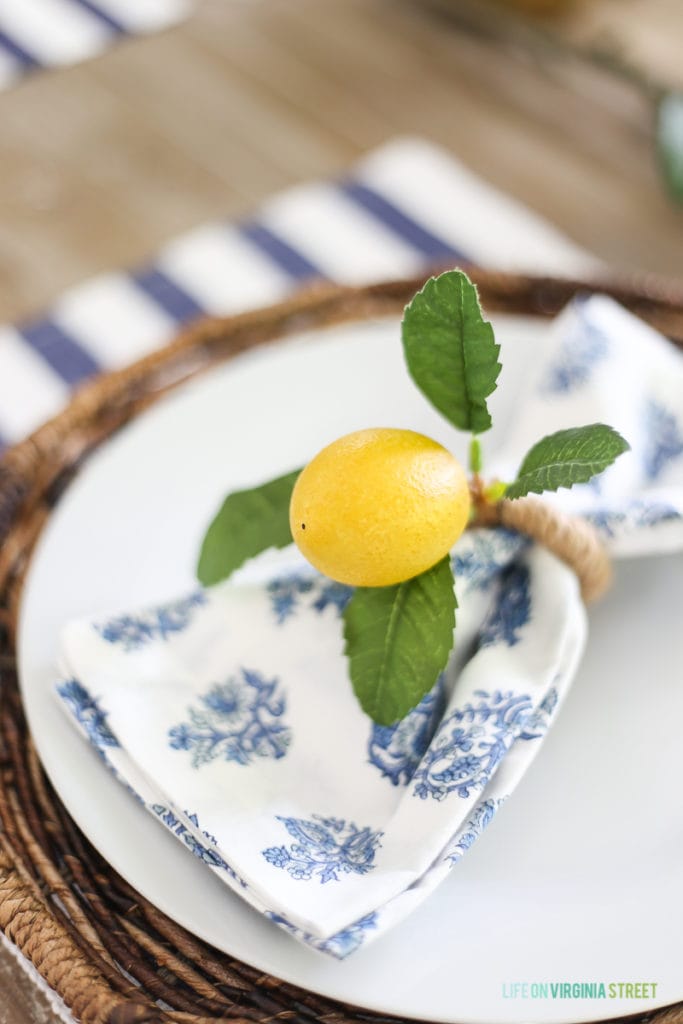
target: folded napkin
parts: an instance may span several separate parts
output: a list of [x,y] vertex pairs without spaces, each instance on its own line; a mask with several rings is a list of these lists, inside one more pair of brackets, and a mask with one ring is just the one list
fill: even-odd
[[[58,699],[110,768],[152,814],[243,899],[307,945],[343,958],[405,916],[437,886],[474,842],[532,762],[576,672],[586,637],[586,618],[574,573],[547,551],[506,530],[469,531],[452,552],[459,605],[456,655],[434,689],[404,721],[393,727],[377,727],[361,711],[351,691],[342,650],[341,613],[351,591],[316,574],[294,553],[208,591],[197,591],[161,607],[68,624],[64,632]],[[517,401],[520,412],[496,461],[502,477],[511,476],[529,445],[549,431],[596,420],[609,422],[626,436],[634,448],[598,481],[549,498],[591,518],[615,556],[683,549],[683,355],[608,299],[598,297],[575,302],[558,320]]]
[[159,30],[179,20],[189,12],[188,0],[6,0],[0,7],[0,89],[8,87],[24,74],[48,67],[62,67],[83,61],[100,53],[124,37]]

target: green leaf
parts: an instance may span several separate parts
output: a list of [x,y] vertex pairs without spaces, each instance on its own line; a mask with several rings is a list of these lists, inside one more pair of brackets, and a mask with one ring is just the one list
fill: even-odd
[[683,93],[670,92],[664,95],[658,103],[656,117],[656,130],[657,146],[663,175],[669,191],[673,198],[683,204]]
[[379,725],[390,725],[404,717],[431,690],[447,662],[452,649],[456,602],[450,558],[446,557],[421,575],[394,586],[356,589],[344,612],[344,635],[354,691],[364,711]]
[[476,288],[463,271],[453,270],[430,279],[405,309],[402,328],[404,352],[409,371],[414,381],[431,403],[457,428],[478,433],[486,431],[492,424],[485,399],[495,390],[501,366],[498,360],[500,346],[496,344],[491,324],[483,318]]
[[254,488],[233,493],[228,496],[209,527],[202,544],[197,571],[198,580],[205,586],[217,583],[227,578],[248,559],[271,547],[282,548],[293,542],[289,522],[289,507],[292,491],[301,470],[299,469]]
[[616,458],[631,447],[613,428],[603,424],[593,424],[581,427],[562,430],[545,437],[530,449],[523,461],[516,479],[506,489],[505,498],[517,498],[532,492],[554,491],[561,487],[570,488],[573,484],[586,482],[612,464]]

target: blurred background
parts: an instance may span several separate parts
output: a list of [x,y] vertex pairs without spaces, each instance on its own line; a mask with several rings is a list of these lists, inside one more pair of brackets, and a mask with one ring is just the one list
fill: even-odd
[[[574,240],[620,270],[644,269],[675,277],[683,272],[683,208],[675,200],[678,185],[683,192],[683,115],[676,89],[683,89],[683,5],[677,0],[324,0],[197,0],[177,24],[157,33],[121,39],[94,59],[66,68],[29,71],[0,92],[0,318],[6,321],[28,316],[53,301],[64,288],[98,272],[141,262],[172,236],[203,221],[245,213],[277,189],[314,178],[338,174],[364,152],[397,135],[420,135],[446,147],[479,176],[540,212]],[[24,0],[1,0],[0,26],[20,6]]]

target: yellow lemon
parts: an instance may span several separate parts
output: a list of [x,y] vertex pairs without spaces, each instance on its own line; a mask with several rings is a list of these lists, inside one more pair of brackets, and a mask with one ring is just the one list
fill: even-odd
[[446,555],[467,525],[471,498],[466,476],[459,462],[441,445],[422,434],[402,429],[374,428],[348,434],[323,449],[303,470],[294,487],[290,507],[290,524],[294,540],[303,554],[320,572],[340,582],[362,587],[385,586],[400,582],[424,572]]

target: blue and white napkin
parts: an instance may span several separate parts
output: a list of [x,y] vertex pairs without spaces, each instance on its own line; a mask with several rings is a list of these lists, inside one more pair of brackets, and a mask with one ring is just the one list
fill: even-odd
[[[72,622],[64,629],[59,697],[67,712],[134,796],[248,903],[305,943],[337,957],[347,956],[410,912],[439,884],[473,843],[532,762],[576,672],[586,638],[586,617],[573,572],[547,551],[506,530],[468,532],[453,551],[458,600],[457,654],[432,693],[399,726],[378,728],[363,714],[353,697],[342,650],[341,613],[351,591],[316,574],[294,554],[288,568],[193,593],[164,606],[110,618]],[[598,420],[611,423],[628,438],[634,448],[598,481],[553,498],[594,521],[614,556],[683,550],[683,355],[608,299],[598,297],[575,302],[558,320],[518,403],[520,415],[497,459],[502,475],[515,468],[527,447],[547,431]]]
[[[344,673],[339,617],[347,592],[315,576],[297,559],[273,578],[189,595],[165,607],[66,628],[59,690],[64,705],[110,766],[157,818],[251,904],[310,945],[343,957],[408,913],[444,877],[480,833],[531,761],[571,679],[585,636],[585,616],[572,573],[545,552],[527,548],[518,537],[498,531],[467,534],[454,553],[458,583],[458,656],[435,692],[398,729],[377,728],[359,713]],[[101,370],[117,368],[165,344],[186,321],[205,313],[232,313],[276,300],[318,277],[350,284],[417,273],[432,264],[468,260],[506,269],[589,275],[597,263],[540,218],[481,181],[448,155],[420,139],[398,139],[373,153],[336,181],[303,185],[276,196],[242,222],[206,224],[173,241],[144,268],[99,276],[65,293],[45,315],[19,325],[0,327],[0,447],[20,439],[63,406],[73,388]],[[634,446],[601,488],[583,488],[580,503],[618,554],[680,546],[681,400],[680,356],[612,305],[596,299],[561,318],[507,452],[500,453],[501,474],[541,432],[601,417],[621,429]]]
[[121,39],[139,34],[157,31],[178,21],[189,12],[189,0],[4,0],[0,7],[0,89],[10,86],[24,74],[51,67],[64,67],[94,57]]

